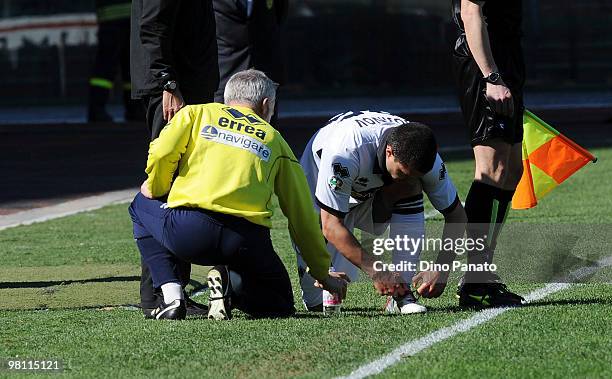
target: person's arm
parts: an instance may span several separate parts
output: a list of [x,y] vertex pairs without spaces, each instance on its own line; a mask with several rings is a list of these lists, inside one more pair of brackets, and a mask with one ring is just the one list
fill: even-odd
[[377,292],[381,295],[403,295],[407,290],[406,284],[402,282],[401,277],[397,273],[385,271],[383,272],[378,272],[374,270],[374,263],[377,259],[365,250],[350,231],[345,227],[341,218],[321,208],[321,219],[323,234],[328,241],[333,244],[336,248],[345,258],[358,267],[373,280],[373,284]]
[[[454,185],[443,161],[441,157],[437,155],[433,168],[421,178],[424,190],[433,206],[444,216],[445,222],[442,237],[443,242],[449,239],[453,241],[457,241],[463,238],[465,231],[467,220],[467,216],[458,196],[458,193]],[[440,296],[445,288],[449,272],[430,271],[426,271],[418,274],[413,277],[413,282],[422,296],[431,298]],[[443,250],[439,252],[436,263],[443,264],[451,264],[454,260],[456,256],[455,251],[449,251]]]
[[[434,298],[438,297],[443,293],[447,283],[450,272],[434,271],[426,271],[418,274],[413,278],[413,282],[420,295],[427,298]],[[446,241],[449,239],[456,241],[463,238],[467,221],[467,217],[464,209],[459,201],[451,212],[444,214],[445,223],[443,231],[442,240]],[[444,250],[439,252],[436,262],[438,264],[446,264],[451,265],[456,256],[455,251],[446,251]]]
[[[140,22],[140,40],[149,57],[147,70],[148,69],[157,84],[158,88],[162,89],[165,83],[171,80],[177,80],[177,74],[174,67],[172,39],[173,25],[181,21],[177,17],[179,5],[179,1],[173,0],[146,0],[142,2],[142,16]],[[170,121],[175,114],[184,106],[184,101],[179,88],[171,92],[163,90],[162,98],[163,116],[165,121]]]
[[349,211],[349,205],[353,181],[358,176],[359,166],[359,159],[353,152],[340,148],[333,152],[331,148],[326,151],[324,150],[321,158],[315,195],[317,203],[321,209],[321,224],[325,238],[334,245],[338,251],[350,261],[365,272],[373,281],[374,286],[379,294],[403,294],[407,288],[405,284],[401,283],[401,278],[396,273],[388,272],[376,272],[373,267],[374,257],[363,249],[352,233],[345,227],[342,221]]
[[181,157],[186,151],[193,125],[189,106],[178,112],[173,119],[162,131],[159,137],[150,143],[149,151],[146,170],[148,177],[143,186],[146,191],[141,191],[145,196],[149,194],[151,198],[158,198],[167,195],[170,190],[174,175]]
[[[481,71],[483,78],[488,76],[494,72],[499,72],[496,64],[494,60],[488,34],[486,21],[483,12],[484,1],[468,0],[461,0],[461,17],[463,22],[468,45],[474,59]],[[497,85],[487,82],[486,97],[496,113],[506,116],[511,117],[514,111],[514,105],[512,96],[510,90],[501,78]]]
[[323,234],[326,239],[335,246],[336,249],[348,260],[363,271],[370,277],[374,276],[375,272],[373,266],[375,259],[373,255],[364,250],[356,238],[345,226],[342,219],[336,215],[330,213],[324,209],[321,209],[321,221]]
[[331,265],[331,260],[324,241],[311,197],[309,193],[307,180],[301,166],[288,146],[283,141],[283,154],[278,158],[278,168],[274,183],[274,188],[283,214],[287,217],[290,236],[298,248],[304,260],[308,266],[308,271],[312,277],[316,279],[320,287],[339,294],[345,297],[347,280],[345,273],[328,273]]

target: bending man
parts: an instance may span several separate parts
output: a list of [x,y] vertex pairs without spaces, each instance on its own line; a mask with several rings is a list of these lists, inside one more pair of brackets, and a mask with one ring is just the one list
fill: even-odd
[[[301,160],[317,210],[320,214],[323,233],[327,240],[334,268],[345,273],[353,280],[357,278],[360,269],[372,279],[379,294],[390,295],[387,310],[392,312],[411,313],[425,312],[426,308],[417,303],[408,286],[416,270],[406,270],[401,273],[375,270],[374,263],[378,258],[363,248],[353,234],[354,227],[375,235],[382,235],[389,227],[389,237],[420,239],[424,234],[424,218],[423,191],[427,194],[431,202],[445,217],[444,238],[461,238],[464,232],[465,214],[456,190],[437,151],[437,145],[432,131],[424,125],[408,122],[400,117],[383,112],[362,111],[339,114],[313,136],[306,148]],[[304,303],[311,310],[320,309],[322,302],[321,290],[315,287],[313,278],[306,271],[305,255],[297,245],[299,271]],[[393,263],[419,263],[419,249],[412,251],[393,251]],[[443,291],[442,280],[438,280],[436,291]]]
[[260,71],[248,70],[236,74],[229,80],[225,90],[225,105],[217,103],[187,106],[176,114],[157,139],[151,142],[146,172],[148,176],[130,207],[136,241],[144,261],[150,269],[154,286],[162,290],[164,300],[153,312],[155,319],[185,319],[185,304],[176,265],[176,259],[202,265],[216,265],[207,276],[210,290],[209,319],[231,319],[231,309],[235,307],[255,317],[287,317],[295,312],[291,285],[287,271],[273,248],[270,236],[273,193],[277,194],[283,213],[288,217],[290,234],[302,252],[310,273],[318,281],[317,285],[342,294],[347,286],[342,274],[328,274],[330,261],[307,188],[303,171],[285,140],[268,122],[273,113],[275,97],[275,84]]

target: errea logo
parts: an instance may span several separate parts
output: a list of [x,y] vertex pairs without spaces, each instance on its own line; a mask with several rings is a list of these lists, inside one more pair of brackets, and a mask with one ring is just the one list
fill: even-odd
[[217,137],[219,133],[217,129],[213,126],[211,125],[207,125],[201,130],[200,135],[203,137],[208,140],[212,140],[216,138]]
[[255,136],[257,138],[264,142],[267,132],[256,125],[265,125],[265,123],[253,115],[245,115],[236,109],[229,107],[223,109],[232,119],[225,117],[220,117],[218,120],[218,126],[221,128],[233,130]]

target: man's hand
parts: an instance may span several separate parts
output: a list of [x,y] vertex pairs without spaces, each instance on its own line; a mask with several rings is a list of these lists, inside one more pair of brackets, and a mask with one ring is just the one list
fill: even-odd
[[178,88],[173,92],[163,91],[162,103],[163,111],[163,116],[165,121],[169,122],[180,109],[185,106],[184,100],[181,93]]
[[147,185],[147,181],[145,180],[142,184],[140,188],[140,191],[146,198],[153,199],[153,196]]
[[486,98],[496,114],[499,114],[508,117],[512,117],[514,113],[514,103],[512,95],[510,89],[502,82],[501,84],[497,84],[487,83],[486,92]]
[[417,292],[424,298],[434,298],[438,297],[443,293],[447,283],[449,273],[437,271],[423,271],[414,276],[412,280],[414,288],[417,288]]
[[402,296],[406,294],[409,290],[408,285],[404,281],[400,274],[395,272],[376,272],[372,277],[374,287],[379,295],[384,296],[384,295],[395,296]]
[[315,281],[314,286],[318,288],[324,289],[332,293],[336,293],[340,295],[341,299],[346,298],[347,286],[351,279],[343,272],[330,272],[328,276],[325,280],[321,281]]

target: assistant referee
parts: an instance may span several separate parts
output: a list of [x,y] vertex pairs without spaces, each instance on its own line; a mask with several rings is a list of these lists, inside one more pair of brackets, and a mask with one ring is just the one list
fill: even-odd
[[[454,18],[457,34],[453,60],[462,111],[469,134],[475,160],[475,175],[465,202],[465,209],[468,219],[467,236],[474,240],[486,240],[486,248],[482,251],[468,251],[467,262],[471,264],[491,264],[496,245],[511,206],[511,201],[523,172],[522,153],[523,127],[522,121],[524,112],[523,91],[525,79],[525,66],[521,44],[522,32],[522,1],[485,0],[453,0]],[[460,305],[470,307],[513,306],[522,304],[523,298],[509,290],[494,272],[467,272],[457,292]]]
[[[185,319],[185,304],[176,265],[177,259],[201,265],[216,265],[209,275],[210,296],[209,319],[230,319],[232,308],[237,308],[255,317],[287,317],[295,312],[293,294],[288,273],[273,248],[270,236],[271,220],[273,212],[272,195],[277,194],[282,212],[288,217],[290,235],[300,249],[312,276],[319,281],[320,286],[334,292],[344,293],[347,287],[342,274],[329,274],[330,261],[302,168],[285,140],[269,123],[274,108],[276,85],[260,71],[248,70],[237,73],[229,80],[225,90],[225,105],[216,103],[187,106],[178,113],[150,146],[146,171],[148,177],[129,209],[134,224],[134,236],[143,259],[151,271],[154,286],[162,289],[164,300],[153,313],[156,319]],[[159,200],[167,196],[167,202]]]

